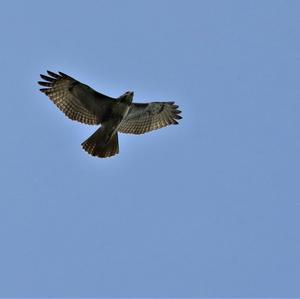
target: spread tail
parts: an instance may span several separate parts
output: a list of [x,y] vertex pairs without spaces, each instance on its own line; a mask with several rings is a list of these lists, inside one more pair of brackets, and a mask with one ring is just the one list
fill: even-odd
[[99,157],[104,158],[113,156],[119,153],[118,137],[118,133],[113,133],[113,135],[111,138],[110,134],[111,134],[106,128],[102,126],[86,140],[81,144],[84,150],[90,154],[90,155]]

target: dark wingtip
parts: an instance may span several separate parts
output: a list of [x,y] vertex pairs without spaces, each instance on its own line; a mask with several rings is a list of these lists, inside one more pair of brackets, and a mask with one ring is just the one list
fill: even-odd
[[61,77],[71,80],[75,80],[76,81],[74,78],[62,72],[57,72],[59,73]]
[[49,82],[55,82],[55,79],[51,77],[49,77],[45,75],[41,74],[41,76],[40,74],[41,78]]
[[52,86],[52,83],[48,82],[40,81],[38,81],[38,84],[43,86],[50,87]]
[[57,79],[61,77],[57,74],[48,70],[47,71],[48,75],[49,75],[54,78]]
[[67,77],[69,76],[64,73],[59,71],[58,73],[63,77]]

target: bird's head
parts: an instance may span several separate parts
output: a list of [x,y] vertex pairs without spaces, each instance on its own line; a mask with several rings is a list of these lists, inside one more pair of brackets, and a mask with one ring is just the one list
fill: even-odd
[[133,91],[128,91],[124,93],[121,97],[122,101],[127,103],[131,104],[133,99],[134,93]]

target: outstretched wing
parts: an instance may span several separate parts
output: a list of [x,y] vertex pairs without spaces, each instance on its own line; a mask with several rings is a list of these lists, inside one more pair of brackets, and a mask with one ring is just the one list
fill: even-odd
[[175,102],[154,102],[150,103],[133,103],[125,119],[121,123],[117,130],[123,133],[138,134],[143,134],[147,132],[161,128],[173,124],[177,124],[179,123],[175,120],[183,118],[179,115],[181,111],[176,109],[179,107],[173,103]]
[[41,75],[41,78],[46,81],[39,81],[38,83],[47,88],[41,88],[40,91],[46,94],[61,111],[69,118],[87,124],[97,124],[101,123],[106,112],[114,102],[113,101],[114,99],[100,93],[99,93],[88,86],[61,72],[58,74],[48,71],[47,72],[49,76]]

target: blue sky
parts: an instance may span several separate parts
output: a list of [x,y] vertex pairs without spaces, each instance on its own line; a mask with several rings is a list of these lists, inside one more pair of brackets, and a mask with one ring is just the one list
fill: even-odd
[[[300,297],[300,186],[299,182],[300,46],[300,1],[166,1],[0,1],[1,54],[0,58],[1,100],[2,106],[1,127],[0,274],[0,297],[248,297]],[[38,89],[37,80],[47,69],[64,72],[102,92],[115,97],[128,90],[134,90],[136,102],[175,100],[183,112],[181,124],[140,136],[120,135],[120,155],[109,159],[97,159],[86,154],[79,146],[96,128],[69,121]]]

